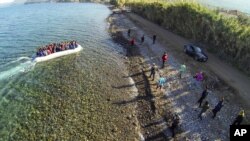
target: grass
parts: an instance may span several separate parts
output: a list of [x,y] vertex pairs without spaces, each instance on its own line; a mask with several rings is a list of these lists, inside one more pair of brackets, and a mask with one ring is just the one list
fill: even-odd
[[210,48],[207,50],[212,50],[222,58],[236,66],[250,76],[250,30],[249,17],[243,15],[235,16],[227,16],[221,13],[217,10],[213,10],[203,6],[197,3],[184,0],[173,1],[141,0],[127,0],[124,2],[120,3],[120,5],[126,5],[131,7],[132,11],[157,24],[173,32],[190,39],[195,41],[205,43],[210,45]]

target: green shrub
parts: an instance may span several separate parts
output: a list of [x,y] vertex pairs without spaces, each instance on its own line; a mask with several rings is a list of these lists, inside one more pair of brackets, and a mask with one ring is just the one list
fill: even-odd
[[250,30],[249,17],[240,15],[240,16],[228,16],[217,11],[209,9],[197,3],[189,2],[180,0],[176,2],[164,2],[160,0],[157,3],[157,0],[126,0],[125,5],[131,7],[132,11],[153,22],[171,31],[190,39],[201,42],[208,43],[212,48],[208,50],[212,50],[215,52],[221,57],[232,63],[245,72],[250,75]]

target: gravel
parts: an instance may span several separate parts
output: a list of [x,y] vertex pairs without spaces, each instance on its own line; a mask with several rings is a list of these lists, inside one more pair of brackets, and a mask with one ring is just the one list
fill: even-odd
[[[113,15],[116,19],[116,26],[119,26],[118,30],[122,31],[124,38],[125,36],[128,40],[131,39],[127,37],[127,29],[130,28],[132,29],[132,33],[131,37],[136,37],[136,43],[139,49],[141,54],[144,58],[145,63],[149,66],[153,63],[156,63],[159,67],[161,64],[161,57],[163,52],[167,51],[169,58],[167,65],[164,69],[160,69],[156,76],[156,81],[159,77],[159,73],[163,74],[168,80],[167,84],[165,86],[164,91],[162,97],[169,101],[168,110],[178,114],[181,119],[180,131],[176,138],[183,140],[229,140],[229,128],[235,117],[238,113],[240,109],[239,104],[232,102],[232,99],[225,97],[224,105],[221,110],[217,115],[216,119],[212,119],[212,114],[211,110],[215,107],[221,97],[232,93],[228,87],[223,85],[216,89],[212,89],[208,96],[204,101],[208,100],[210,107],[209,111],[203,116],[203,120],[198,119],[198,115],[201,109],[198,106],[197,102],[203,90],[204,85],[208,82],[212,81],[216,83],[220,83],[218,78],[215,76],[213,76],[209,73],[207,74],[209,78],[205,82],[196,84],[196,83],[191,72],[200,70],[195,70],[191,67],[187,66],[187,71],[184,75],[185,78],[179,79],[178,74],[178,70],[181,63],[175,58],[178,56],[173,56],[171,50],[169,49],[167,44],[162,44],[158,42],[154,45],[152,44],[151,33],[145,33],[142,29],[138,27],[124,15],[118,14]],[[145,41],[142,45],[139,44],[140,38],[144,33],[145,37]],[[163,131],[165,135],[169,136],[169,130],[167,129]]]

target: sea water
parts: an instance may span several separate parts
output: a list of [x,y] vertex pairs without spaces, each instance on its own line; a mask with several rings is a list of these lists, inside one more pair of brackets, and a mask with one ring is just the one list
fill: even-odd
[[[108,26],[106,19],[111,12],[106,6],[99,4],[60,3],[58,4],[41,4],[19,5],[5,6],[0,8],[0,140],[93,140],[97,139],[102,140],[106,140],[112,136],[117,139],[124,132],[108,133],[119,125],[122,126],[121,130],[126,130],[126,136],[131,138],[130,132],[134,134],[133,130],[127,130],[125,127],[126,123],[120,123],[119,117],[124,115],[119,113],[119,109],[111,104],[107,103],[105,96],[113,95],[122,96],[126,91],[122,89],[113,89],[112,85],[116,86],[124,82],[125,70],[121,56],[122,48],[113,42],[107,30]],[[32,55],[36,52],[37,48],[52,43],[57,42],[75,40],[84,48],[81,52],[67,56],[35,64],[31,60]]]

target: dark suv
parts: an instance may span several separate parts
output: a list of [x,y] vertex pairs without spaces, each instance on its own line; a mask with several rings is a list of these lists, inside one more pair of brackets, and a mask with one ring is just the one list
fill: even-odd
[[204,53],[202,49],[194,45],[190,44],[188,45],[184,45],[184,52],[189,55],[191,56],[196,60],[202,62],[206,62],[208,60],[208,56]]

